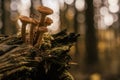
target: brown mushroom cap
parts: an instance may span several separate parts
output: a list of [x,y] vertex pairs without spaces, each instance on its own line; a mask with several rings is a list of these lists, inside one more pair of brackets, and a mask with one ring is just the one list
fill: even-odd
[[46,18],[44,22],[45,24],[49,25],[54,22],[53,21],[51,18],[47,17]]
[[48,31],[48,28],[46,27],[40,27],[39,30],[40,32],[44,32],[43,33]]
[[37,11],[38,11],[44,14],[48,15],[53,13],[53,10],[47,7],[43,6],[39,6],[37,9]]
[[23,22],[28,23],[37,24],[39,22],[37,20],[30,18],[26,16],[21,15],[20,17],[19,15],[19,19]]

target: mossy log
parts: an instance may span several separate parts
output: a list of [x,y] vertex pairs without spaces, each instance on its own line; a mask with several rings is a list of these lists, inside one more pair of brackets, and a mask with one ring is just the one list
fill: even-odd
[[70,48],[74,42],[76,42],[78,36],[80,36],[73,33],[67,34],[66,31],[63,31],[59,33],[54,35],[49,35],[51,34],[46,33],[43,35],[42,44],[37,48],[29,44],[23,42],[21,37],[15,36],[0,36],[0,80],[73,80],[73,79],[69,73],[66,75],[65,75],[67,71],[69,68],[69,63],[71,59],[70,55],[68,54],[70,49]]

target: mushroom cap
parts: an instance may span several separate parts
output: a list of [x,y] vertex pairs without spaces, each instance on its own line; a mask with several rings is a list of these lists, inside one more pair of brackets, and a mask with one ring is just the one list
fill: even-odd
[[37,24],[39,22],[37,20],[30,18],[26,16],[21,15],[20,17],[19,15],[19,19],[23,22],[28,23]]
[[48,28],[46,27],[41,27],[40,26],[39,31],[45,33],[43,32],[48,32]]
[[43,6],[39,6],[37,9],[37,11],[38,11],[44,14],[48,15],[53,13],[53,10],[47,7]]
[[45,24],[49,25],[54,22],[53,21],[51,18],[47,17],[46,18],[44,22]]

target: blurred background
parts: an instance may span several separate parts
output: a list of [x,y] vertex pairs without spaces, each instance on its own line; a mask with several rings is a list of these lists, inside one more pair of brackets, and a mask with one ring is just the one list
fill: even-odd
[[[48,26],[50,34],[54,34],[66,28],[68,32],[73,32],[81,34],[80,38],[78,38],[77,44],[76,44],[71,48],[70,55],[72,56],[74,64],[71,65],[70,73],[74,76],[75,80],[120,80],[120,49],[120,1],[118,0],[0,0],[0,33],[3,34],[12,35],[18,33],[21,26],[21,22],[18,19],[19,15],[32,16],[36,18],[40,15],[40,14],[35,11],[36,7],[40,5],[43,5],[52,8],[55,12],[51,15],[49,15],[53,20],[54,21],[52,25]],[[36,14],[38,15],[33,15]]]

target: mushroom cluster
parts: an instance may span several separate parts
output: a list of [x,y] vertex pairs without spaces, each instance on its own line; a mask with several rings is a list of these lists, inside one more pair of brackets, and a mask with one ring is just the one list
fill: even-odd
[[[33,46],[38,47],[39,47],[39,46],[41,43],[42,37],[44,33],[48,31],[47,26],[49,26],[52,22],[53,24],[53,20],[50,18],[45,16],[52,14],[53,12],[53,10],[47,7],[43,6],[38,6],[36,10],[40,13],[40,17],[39,20],[37,20],[33,18],[21,15],[19,17],[20,21],[22,22],[21,35],[23,42],[28,43]],[[30,28],[29,37],[28,39],[30,40],[27,40],[26,35],[26,26],[27,24],[31,24]]]

